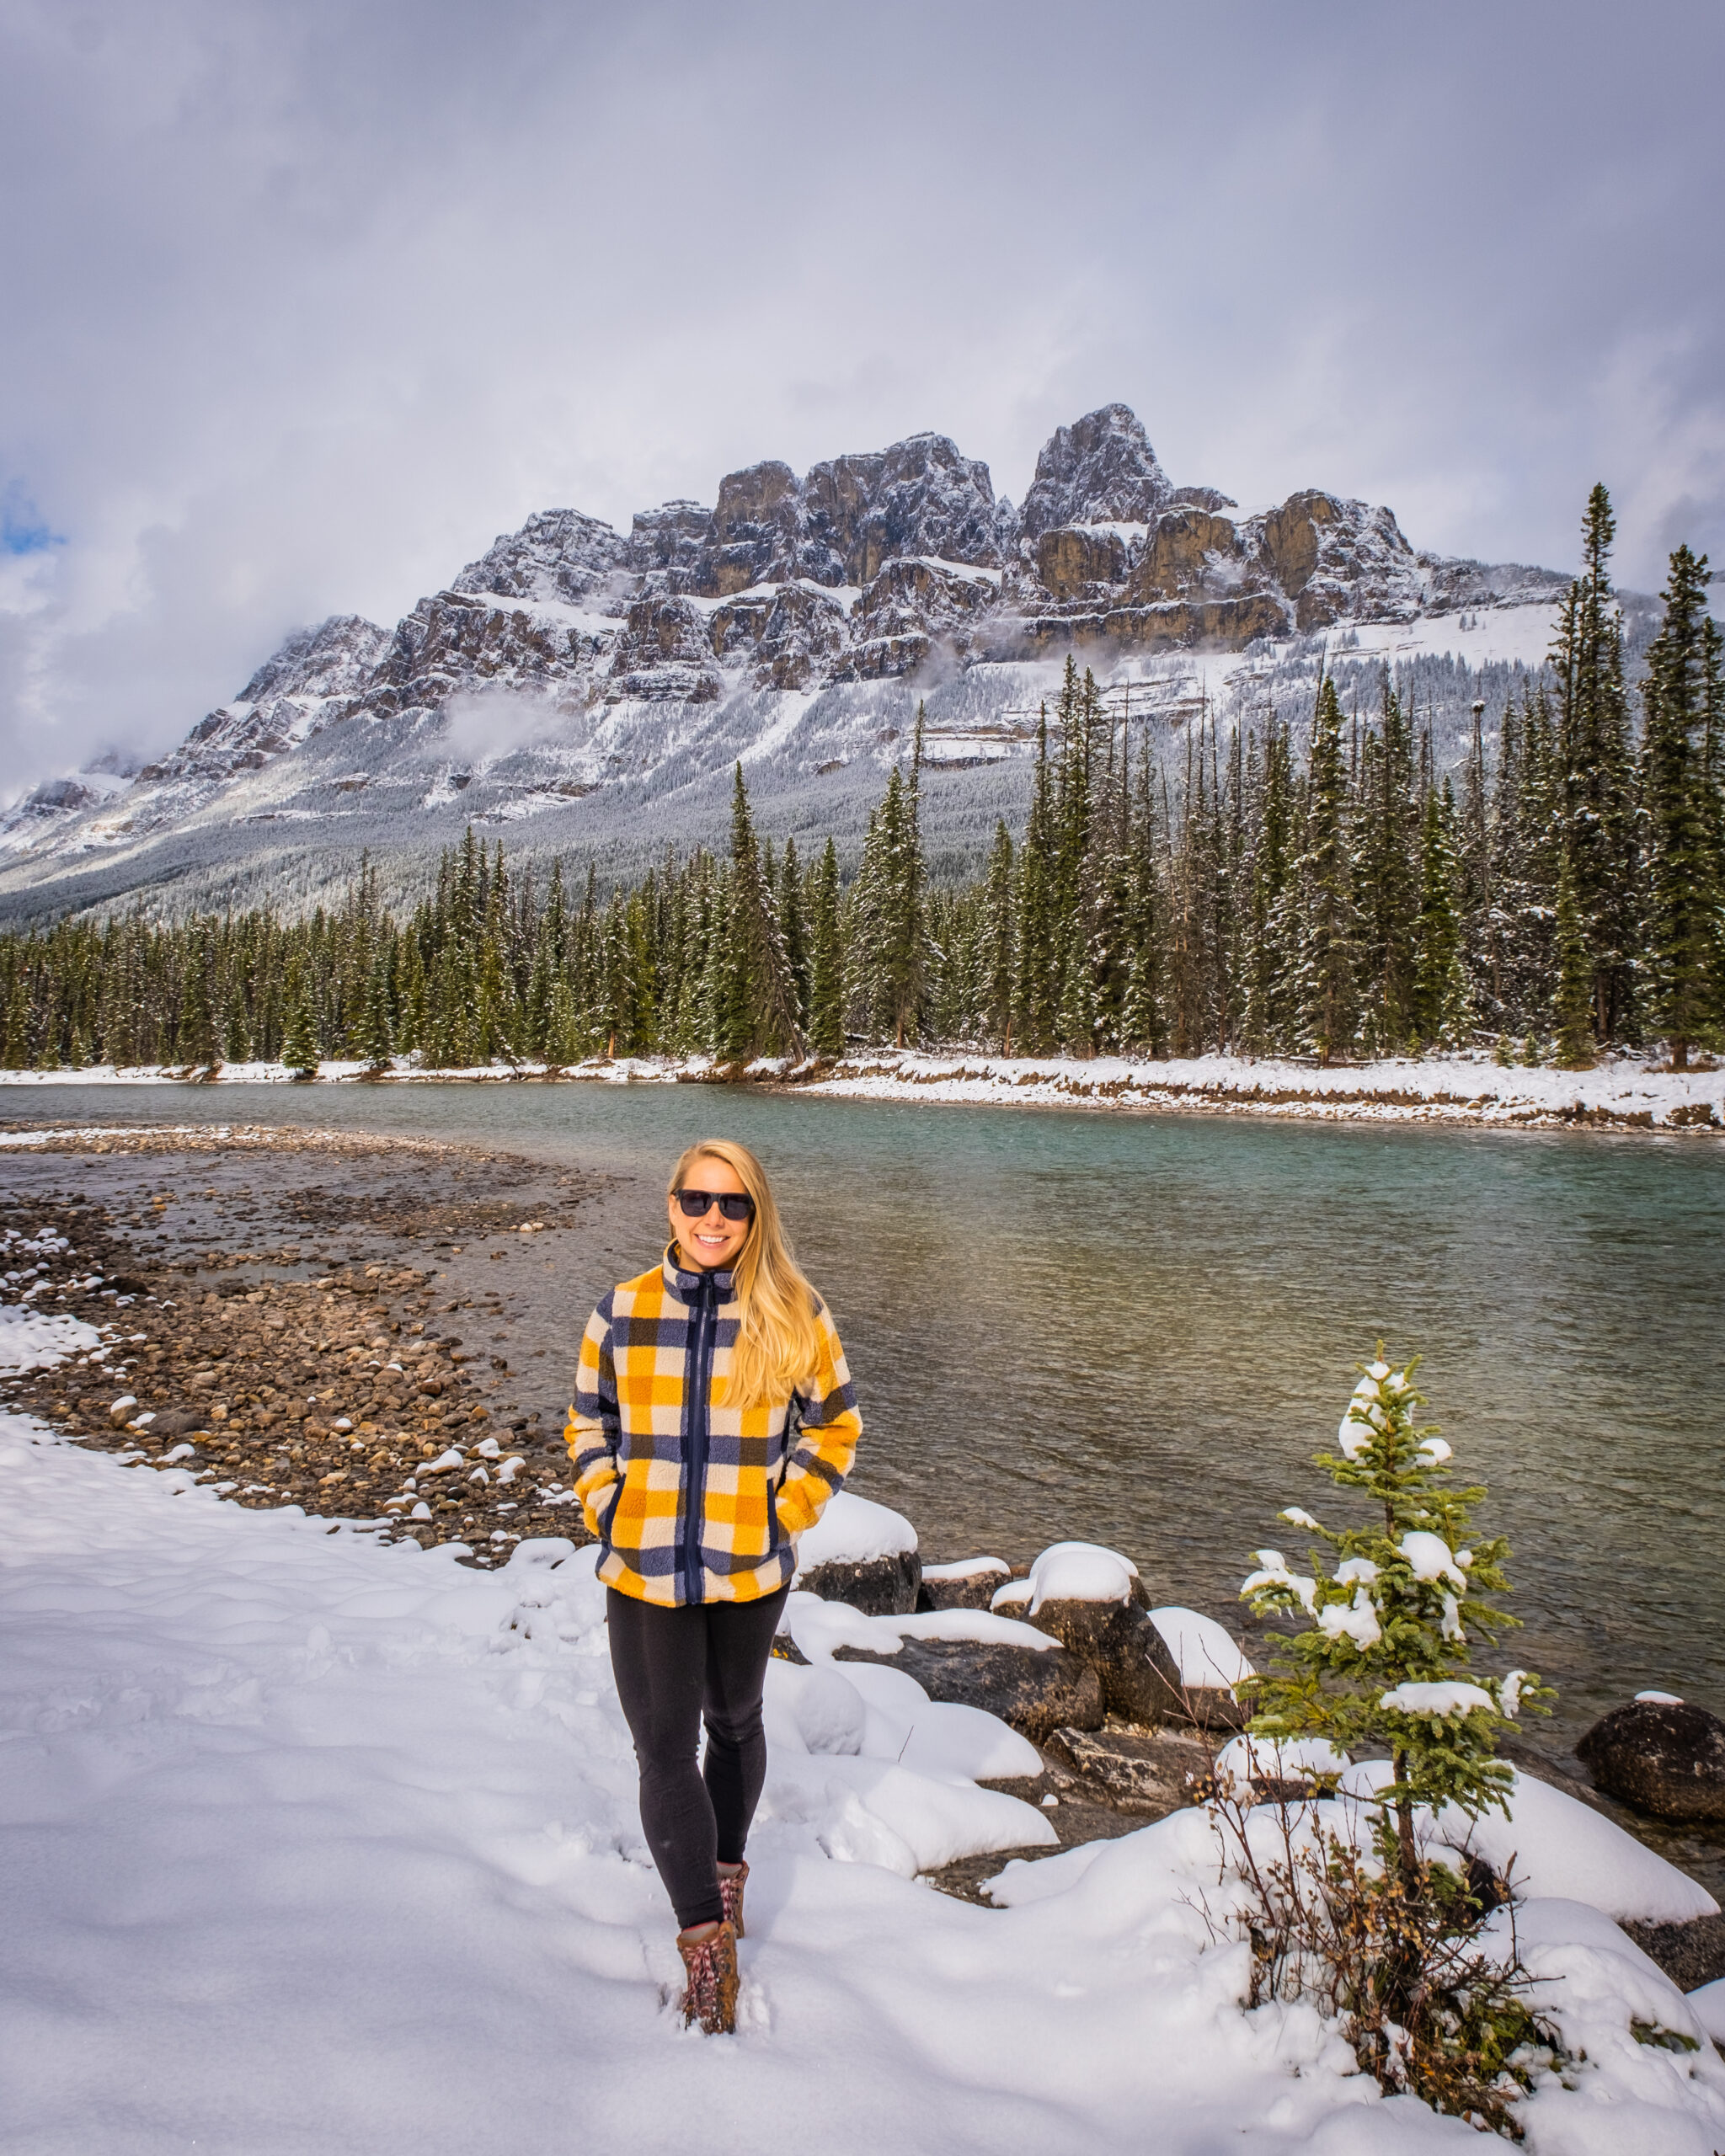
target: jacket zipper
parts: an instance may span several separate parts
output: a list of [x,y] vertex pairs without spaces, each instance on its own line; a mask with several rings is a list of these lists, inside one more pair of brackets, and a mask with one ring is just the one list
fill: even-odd
[[697,1294],[690,1374],[688,1477],[683,1543],[684,1599],[686,1605],[703,1600],[701,1586],[700,1530],[704,1512],[704,1485],[709,1444],[708,1410],[711,1362],[716,1325],[717,1288],[710,1275],[703,1275]]

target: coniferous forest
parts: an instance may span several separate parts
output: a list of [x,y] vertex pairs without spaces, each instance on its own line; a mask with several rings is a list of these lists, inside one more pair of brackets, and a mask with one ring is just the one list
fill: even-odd
[[907,767],[894,767],[848,879],[832,841],[809,861],[757,832],[739,766],[729,857],[673,851],[633,889],[606,891],[510,863],[469,834],[408,919],[384,912],[365,863],[340,906],[287,921],[266,910],[162,923],[143,909],[0,939],[0,1063],[14,1069],[279,1060],[307,1070],[325,1057],[463,1068],[500,1059],[566,1066],[598,1054],[836,1055],[858,1045],[960,1044],[1020,1054],[1299,1054],[1322,1062],[1495,1043],[1500,1055],[1583,1067],[1605,1048],[1665,1044],[1674,1066],[1725,1043],[1725,730],[1719,629],[1706,609],[1707,560],[1682,546],[1671,556],[1660,629],[1633,691],[1609,573],[1614,516],[1603,486],[1588,501],[1581,570],[1563,602],[1549,669],[1503,712],[1490,753],[1479,704],[1470,754],[1444,771],[1385,678],[1376,708],[1347,714],[1327,678],[1311,710],[1226,734],[1204,721],[1160,742],[1109,713],[1092,675],[1068,659],[1060,694],[1039,725],[1033,793],[1022,835],[999,826],[982,876],[965,889],[931,886],[919,827],[921,725]]

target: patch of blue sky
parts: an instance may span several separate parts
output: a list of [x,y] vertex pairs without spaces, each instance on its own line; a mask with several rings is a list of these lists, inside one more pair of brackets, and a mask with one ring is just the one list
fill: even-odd
[[19,484],[14,482],[0,494],[0,552],[15,556],[27,555],[67,543],[64,535],[55,533]]

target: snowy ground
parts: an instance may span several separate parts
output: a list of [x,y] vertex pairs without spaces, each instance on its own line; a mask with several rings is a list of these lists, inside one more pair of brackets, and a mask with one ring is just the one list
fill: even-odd
[[[884,1052],[846,1058],[810,1082],[782,1062],[756,1065],[753,1074],[767,1081],[788,1078],[804,1089],[839,1097],[897,1098],[1001,1105],[1189,1109],[1336,1120],[1456,1121],[1543,1127],[1594,1123],[1613,1129],[1725,1129],[1725,1066],[1674,1074],[1640,1058],[1618,1057],[1590,1071],[1500,1066],[1486,1056],[1433,1056],[1321,1070],[1306,1064],[1215,1055],[1171,1061]],[[711,1059],[629,1058],[580,1065],[562,1075],[578,1081],[663,1083],[712,1070]],[[104,1066],[73,1072],[0,1072],[0,1085],[156,1083],[185,1073],[155,1067],[118,1070]],[[458,1070],[425,1070],[403,1059],[385,1082],[540,1079],[546,1066],[495,1065]],[[216,1082],[285,1083],[291,1075],[279,1064],[222,1065]],[[328,1061],[319,1066],[320,1082],[355,1081],[367,1070],[362,1064]]]
[[[768,2135],[820,2156],[876,2145],[916,2151],[1302,2150],[1332,2156],[1478,2148],[1469,2127],[1379,2095],[1306,2009],[1240,2010],[1246,1948],[1212,1946],[1194,1903],[1215,1886],[1215,1853],[1200,1812],[1008,1872],[993,1910],[947,1898],[901,1875],[913,1862],[1033,1838],[1039,1816],[970,1776],[1009,1771],[1018,1739],[989,1716],[928,1707],[898,1673],[824,1664],[819,1605],[804,1604],[809,1668],[774,1664],[769,1709],[774,1764],[754,1846],[740,2034],[729,2041],[686,2034],[668,2004],[678,1972],[670,1913],[640,1841],[628,1746],[611,1684],[590,1555],[540,1541],[494,1574],[288,1511],[240,1512],[174,1470],[135,1469],[1,1417],[0,1838],[8,1920],[0,1932],[0,2111],[14,2156],[125,2156],[196,2148],[253,2156],[600,2148],[754,2151]],[[1602,1915],[1577,1901],[1537,1900],[1523,1910],[1523,1941],[1549,1984],[1542,2001],[1589,2061],[1527,2106],[1530,2145],[1542,2156],[1706,2156],[1725,2143],[1725,2070],[1714,2054],[1636,2041],[1631,2020],[1701,2038],[1685,2002]]]

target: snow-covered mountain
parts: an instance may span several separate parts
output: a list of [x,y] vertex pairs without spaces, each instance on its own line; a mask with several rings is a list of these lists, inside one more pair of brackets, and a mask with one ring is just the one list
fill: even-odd
[[1311,489],[1247,511],[1215,488],[1171,483],[1135,414],[1115,403],[1059,430],[1044,448],[1022,510],[995,496],[987,467],[932,433],[796,472],[773,461],[725,477],[713,507],[679,499],[638,515],[627,535],[570,509],[537,514],[387,630],[350,615],[297,633],[171,753],[127,779],[91,772],[49,782],[0,819],[0,917],[21,920],[163,886],[174,905],[304,899],[344,878],[361,846],[380,861],[386,890],[404,894],[466,821],[515,826],[534,851],[593,854],[604,874],[632,875],[651,851],[722,837],[730,766],[740,758],[775,835],[855,840],[889,762],[904,753],[916,701],[927,699],[932,763],[927,819],[937,866],[959,873],[1022,801],[1037,711],[1069,649],[1097,670],[1124,715],[1177,728],[1208,697],[1226,712],[1295,707],[1322,657],[1366,643],[1537,664],[1565,578],[1550,570],[1439,558],[1412,548],[1390,510]]

